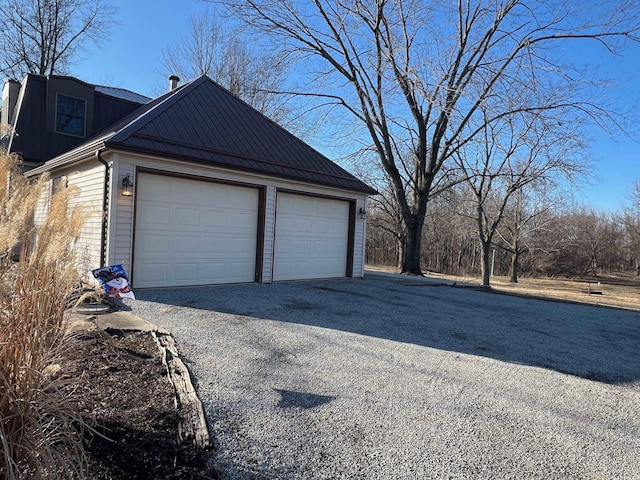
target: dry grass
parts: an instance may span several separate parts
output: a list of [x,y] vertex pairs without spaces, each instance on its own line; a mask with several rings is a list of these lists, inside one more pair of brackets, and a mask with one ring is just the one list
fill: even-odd
[[[68,189],[52,196],[49,212],[38,231],[34,230],[33,220],[37,202],[48,183],[46,177],[31,185],[19,172],[17,158],[0,154],[0,414],[0,477],[9,479],[30,478],[81,478],[85,462],[82,444],[81,420],[60,387],[71,381],[57,376],[57,363],[62,351],[64,310],[67,298],[78,278],[74,265],[72,246],[84,223],[82,212],[68,207],[73,191]],[[15,262],[10,259],[19,251],[19,261]]]
[[[585,280],[534,278],[520,278],[518,284],[511,284],[507,276],[495,276],[491,278],[491,288],[496,291],[510,294],[596,305],[640,311],[640,279],[632,274],[624,274],[599,277],[590,283]],[[430,278],[437,278],[453,282],[470,284],[480,286],[481,280],[475,277],[446,275],[427,271],[426,276]],[[397,273],[399,269],[392,267],[366,265],[368,270]],[[592,294],[585,293],[590,287]]]

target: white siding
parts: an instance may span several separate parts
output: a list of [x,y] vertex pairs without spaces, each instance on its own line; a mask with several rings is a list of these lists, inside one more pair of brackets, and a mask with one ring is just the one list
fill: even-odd
[[273,270],[273,258],[275,231],[275,226],[274,222],[275,216],[276,194],[276,188],[271,184],[267,189],[266,197],[264,242],[263,265],[263,271],[262,280],[264,283],[268,283],[272,282]]
[[40,197],[35,209],[34,214],[34,223],[37,228],[42,224],[45,219],[49,209],[51,197],[52,182],[53,181],[49,179],[48,181],[43,183],[41,192],[40,193]]
[[95,161],[83,164],[71,171],[63,171],[62,174],[67,176],[68,185],[79,189],[79,193],[71,200],[71,206],[80,206],[87,217],[80,237],[76,245],[77,253],[82,275],[91,278],[91,270],[100,267],[101,238],[102,230],[102,216],[105,166]]
[[113,180],[115,187],[112,192],[113,204],[113,208],[111,212],[113,225],[116,228],[112,228],[110,232],[109,264],[122,264],[127,273],[131,274],[132,259],[131,256],[132,249],[133,227],[134,213],[133,215],[134,196],[126,197],[121,195],[120,187],[123,178],[128,174],[134,183],[135,181],[135,170],[134,166],[131,162],[123,161],[119,161],[120,155],[114,156]]
[[86,220],[79,239],[76,244],[76,251],[79,270],[81,275],[88,279],[92,278],[90,271],[100,266],[100,249],[102,225],[102,213],[104,178],[105,167],[96,161],[89,161],[76,166],[72,169],[59,170],[51,172],[51,180],[46,184],[35,212],[35,221],[36,227],[42,224],[48,213],[53,183],[55,179],[61,176],[66,177],[66,182],[69,187],[73,186],[78,189],[78,194],[71,199],[70,206],[81,208],[86,216]]
[[366,218],[364,218],[358,213],[362,207],[363,208],[367,209],[367,200],[365,196],[361,196],[356,203],[356,221],[354,239],[354,249],[353,278],[364,278],[364,269],[366,245]]

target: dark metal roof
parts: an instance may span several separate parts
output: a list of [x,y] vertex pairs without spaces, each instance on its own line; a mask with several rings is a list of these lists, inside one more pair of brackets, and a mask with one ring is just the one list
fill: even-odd
[[[48,162],[50,168],[73,160],[75,153],[85,152],[90,145],[177,159],[236,170],[259,173],[370,194],[378,193],[370,187],[207,77],[202,76],[140,107],[129,115],[70,152]],[[47,169],[47,165],[37,171]]]
[[109,96],[128,101],[140,104],[144,104],[149,102],[152,98],[121,88],[98,85],[95,85],[95,91],[102,93]]
[[373,194],[373,189],[223,88],[206,76],[202,76],[134,112],[131,116],[140,115],[104,142],[108,147],[180,158],[206,164],[294,179]]

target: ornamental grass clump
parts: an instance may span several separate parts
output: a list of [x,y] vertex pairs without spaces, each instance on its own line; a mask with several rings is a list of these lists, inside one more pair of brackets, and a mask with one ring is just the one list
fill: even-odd
[[[44,177],[31,183],[19,172],[19,160],[13,156],[0,153],[0,478],[14,479],[31,478],[82,478],[85,462],[82,440],[82,421],[69,396],[71,380],[58,373],[63,346],[65,304],[78,279],[72,248],[81,231],[84,221],[82,212],[69,206],[74,193],[71,188],[48,195],[48,179]],[[40,198],[48,198],[48,213],[40,212],[36,207]]]

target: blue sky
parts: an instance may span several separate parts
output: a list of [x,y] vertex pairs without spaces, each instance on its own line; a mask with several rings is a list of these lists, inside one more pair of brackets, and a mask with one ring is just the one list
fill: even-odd
[[[156,96],[168,87],[168,80],[160,73],[161,53],[163,48],[180,39],[187,31],[189,17],[193,14],[204,14],[209,5],[201,0],[135,0],[123,1],[113,0],[109,2],[118,8],[117,23],[113,25],[109,38],[98,47],[88,43],[84,57],[72,67],[72,74],[88,82],[125,88],[150,96]],[[602,132],[593,130],[590,134],[593,140],[591,151],[592,165],[591,174],[593,179],[574,192],[577,202],[590,205],[596,209],[613,212],[625,203],[633,181],[640,178],[640,142],[618,136],[612,140]],[[632,124],[638,127],[636,135],[640,132],[640,45],[633,45],[616,58],[601,51],[587,52],[588,61],[598,63],[603,70],[620,81],[613,94],[626,107],[636,106],[638,114],[633,114]]]

